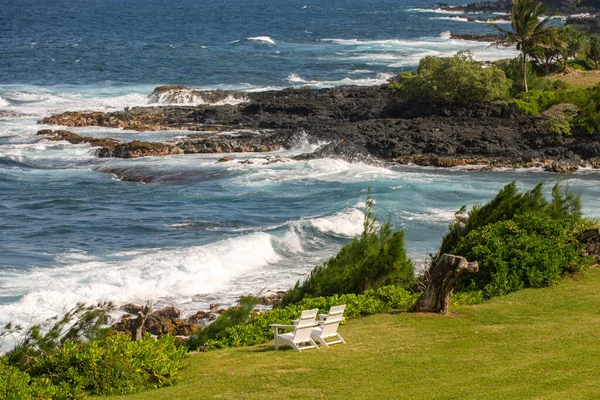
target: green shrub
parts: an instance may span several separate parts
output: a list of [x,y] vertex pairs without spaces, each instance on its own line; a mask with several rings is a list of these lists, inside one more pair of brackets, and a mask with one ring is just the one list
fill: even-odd
[[254,308],[258,302],[258,298],[251,296],[244,296],[239,301],[237,307],[231,307],[221,314],[215,321],[204,327],[199,327],[190,335],[186,341],[186,345],[192,350],[197,350],[211,339],[215,339],[221,332],[230,327],[237,325],[244,324],[249,320]]
[[496,67],[482,67],[481,63],[474,61],[471,52],[460,52],[452,57],[443,57],[427,56],[421,59],[418,69],[417,74],[402,74],[390,85],[390,89],[396,92],[404,103],[415,104],[432,104],[444,106],[455,105],[468,105],[481,102],[486,102],[506,99],[511,85],[502,70]]
[[586,262],[577,246],[576,236],[580,230],[574,229],[577,224],[575,219],[556,220],[549,216],[525,213],[517,215],[512,219],[493,223],[472,231],[459,241],[453,253],[479,262],[479,272],[462,277],[456,290],[481,291],[486,298],[504,294],[527,287],[542,287],[554,284],[565,274],[577,272]]
[[361,236],[342,248],[336,256],[328,260],[322,265],[315,267],[304,282],[298,282],[281,300],[279,307],[298,302],[306,297],[330,296],[335,294],[356,293],[362,293],[368,289],[393,284],[409,286],[414,280],[414,268],[411,260],[407,257],[404,246],[404,232],[392,232],[389,222],[376,229],[376,220],[373,216],[371,210],[373,201],[369,194],[367,202],[364,224],[364,230]]
[[458,292],[454,293],[450,300],[451,305],[473,305],[482,303],[485,299],[483,292],[484,291],[479,290],[475,291],[468,291]]
[[35,377],[47,378],[55,385],[73,397],[79,397],[85,394],[104,395],[133,393],[146,388],[156,388],[172,385],[176,380],[179,372],[183,367],[183,362],[187,349],[184,347],[176,348],[173,337],[167,334],[156,340],[148,333],[140,341],[132,341],[128,335],[117,334],[106,338],[83,343],[67,341],[57,350],[36,359],[29,374]]
[[544,119],[542,126],[547,132],[557,135],[566,136],[572,134],[572,127],[575,117],[578,115],[579,111],[576,106],[569,104],[559,104],[551,107],[542,113],[541,114]]
[[283,308],[275,308],[252,317],[247,323],[228,327],[217,335],[215,339],[208,340],[208,350],[223,348],[246,346],[263,343],[273,339],[273,334],[270,324],[291,324],[294,319],[298,318],[302,310],[318,308],[320,313],[327,313],[332,305],[346,304],[344,315],[348,318],[354,318],[397,310],[407,310],[416,300],[419,294],[414,294],[403,288],[391,285],[368,290],[363,294],[351,294],[335,295],[327,297],[316,297],[304,299],[297,304],[291,304]]
[[66,393],[53,385],[51,381],[47,378],[32,378],[26,373],[13,366],[9,365],[7,357],[0,357],[0,398],[8,400],[50,399],[54,398]]
[[545,91],[532,90],[527,93],[522,93],[512,102],[524,112],[531,115],[536,115],[558,104],[571,104],[577,107],[580,112],[572,121],[573,128],[584,133],[591,133],[600,130],[600,84],[589,88],[576,88]]
[[553,189],[551,201],[547,201],[542,193],[543,183],[538,184],[535,188],[523,193],[519,192],[515,180],[500,190],[497,196],[488,203],[482,206],[475,205],[467,214],[465,205],[457,212],[455,220],[449,227],[449,231],[444,237],[438,253],[440,255],[447,253],[454,254],[461,238],[467,235],[472,231],[477,230],[491,224],[512,219],[522,214],[531,214],[547,216],[556,220],[567,219],[579,220],[581,216],[581,209],[580,196],[572,193],[567,190],[562,191],[560,185],[556,184]]

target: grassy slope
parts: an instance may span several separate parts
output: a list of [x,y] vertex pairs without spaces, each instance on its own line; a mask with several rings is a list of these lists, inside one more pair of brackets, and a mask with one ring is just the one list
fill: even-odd
[[590,87],[600,83],[600,70],[594,70],[592,71],[575,71],[572,73],[565,75],[553,75],[549,77],[552,81],[557,79],[571,85],[585,87]]
[[191,356],[180,383],[176,386],[116,399],[313,399],[317,398],[346,399],[583,399],[600,398],[598,379],[600,372],[600,270],[591,270],[575,279],[566,279],[557,286],[545,289],[525,290],[476,306],[453,307],[451,316],[400,313],[375,316],[351,321],[339,330],[349,344],[299,353],[273,350],[272,343],[246,348],[222,350]]

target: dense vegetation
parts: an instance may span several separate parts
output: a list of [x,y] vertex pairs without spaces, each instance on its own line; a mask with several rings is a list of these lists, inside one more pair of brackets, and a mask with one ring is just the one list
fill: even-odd
[[567,74],[574,70],[598,69],[600,60],[600,36],[582,31],[571,25],[559,26],[547,26],[550,20],[543,4],[535,0],[514,0],[511,15],[511,29],[507,30],[495,24],[491,24],[505,36],[496,42],[496,46],[516,47],[521,54],[513,60],[502,60],[489,65],[474,61],[469,52],[460,52],[452,57],[440,57],[428,56],[422,59],[416,72],[405,72],[396,77],[389,87],[396,94],[400,105],[425,107],[466,106],[488,102],[503,102],[507,100],[529,115],[540,115],[544,121],[540,124],[547,132],[558,135],[582,135],[600,131],[600,84],[588,88],[570,87],[562,81],[544,78],[554,73]]
[[360,294],[369,289],[393,284],[403,286],[409,286],[414,280],[414,268],[411,260],[406,256],[403,232],[392,232],[389,222],[384,224],[377,228],[377,222],[372,213],[372,199],[369,195],[366,204],[363,234],[349,244],[343,247],[335,257],[329,259],[322,265],[315,267],[307,278],[302,282],[298,282],[283,298],[280,303],[280,307],[299,302],[304,298],[311,297],[327,296],[350,293]]
[[577,239],[583,230],[592,226],[592,222],[581,217],[579,196],[562,189],[558,184],[552,189],[552,200],[546,200],[542,192],[543,184],[538,185],[530,191],[520,193],[514,181],[503,188],[493,200],[482,206],[475,206],[466,216],[464,208],[457,215],[456,221],[450,225],[449,233],[443,239],[439,254],[447,253],[464,256],[469,260],[478,260],[480,269],[479,273],[463,277],[456,290],[481,292],[480,298],[487,298],[508,293],[522,288],[548,286],[555,283],[565,274],[572,273],[587,265],[589,261],[584,257]]
[[[26,330],[23,340],[6,356],[0,358],[0,397],[7,399],[79,399],[91,394],[101,395],[134,393],[146,388],[158,388],[175,383],[186,355],[186,347],[176,347],[173,337],[166,335],[157,340],[147,334],[140,341],[132,341],[129,336],[122,334],[110,334],[109,330],[102,327],[106,314],[112,308],[106,304],[87,307],[80,304],[46,330],[37,325]],[[20,327],[7,325],[1,335],[6,335],[21,331]]]
[[446,106],[453,105],[467,105],[475,103],[507,99],[511,84],[505,75],[504,71],[497,67],[483,68],[481,63],[474,61],[471,52],[460,52],[452,57],[443,57],[427,56],[421,59],[416,73],[409,72],[401,74],[395,81],[390,84],[390,89],[397,93],[401,101],[408,104],[420,104]]

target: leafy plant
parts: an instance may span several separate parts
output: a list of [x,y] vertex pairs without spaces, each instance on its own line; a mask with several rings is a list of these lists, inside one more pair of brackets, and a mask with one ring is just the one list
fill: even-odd
[[[107,314],[115,308],[111,303],[99,303],[95,305],[87,306],[79,302],[75,307],[66,313],[59,320],[53,319],[48,322],[55,321],[48,329],[41,325],[35,325],[27,329],[23,339],[8,354],[9,363],[27,372],[30,362],[43,355],[49,354],[58,349],[68,341],[75,342],[84,342],[105,337],[107,330],[103,327]],[[22,330],[22,327],[8,324],[0,336]]]
[[335,294],[356,293],[363,293],[365,290],[391,284],[408,285],[414,281],[414,268],[411,260],[407,257],[404,246],[404,232],[392,232],[389,221],[376,229],[376,220],[372,212],[373,198],[369,195],[367,199],[363,233],[351,243],[343,247],[335,257],[331,258],[321,265],[314,268],[304,282],[299,282],[284,296],[279,305],[281,307],[298,302],[306,297],[330,296]]
[[478,62],[474,61],[471,53],[463,51],[452,57],[443,57],[427,56],[420,60],[417,74],[401,74],[389,87],[398,94],[403,103],[430,104],[445,106],[450,105],[468,105],[484,101],[492,101],[506,99],[510,83],[501,69],[494,67],[485,68]]
[[515,216],[513,219],[496,222],[472,231],[460,240],[453,253],[479,262],[479,273],[462,277],[456,290],[481,291],[486,298],[504,294],[527,287],[542,287],[554,284],[565,274],[575,272],[588,263],[576,245],[576,235],[582,231],[577,228],[576,220],[571,218],[558,220],[546,215],[524,213]]
[[[524,193],[520,193],[517,187],[516,180],[507,185],[488,203],[482,206],[475,205],[467,214],[465,205],[456,213],[455,220],[449,227],[449,232],[443,237],[438,256],[446,253],[455,254],[457,246],[460,240],[472,231],[477,230],[491,224],[512,219],[521,214],[543,215],[557,220],[570,218],[579,219],[581,215],[581,207],[580,196],[571,192],[567,189],[563,191],[558,183],[552,188],[552,201],[547,201],[542,193],[543,183]],[[433,261],[437,260],[437,256]]]
[[47,378],[56,386],[70,392],[69,396],[77,397],[87,394],[101,395],[133,393],[146,388],[157,388],[173,384],[184,365],[183,360],[188,350],[184,347],[176,348],[173,336],[165,335],[157,340],[147,333],[141,340],[133,341],[128,335],[118,334],[84,343],[78,343],[70,340],[65,342],[60,348],[35,360],[29,374],[34,377]]
[[229,308],[219,316],[216,320],[204,327],[200,327],[187,338],[186,344],[191,350],[195,350],[201,347],[211,339],[215,339],[219,334],[228,328],[234,326],[244,324],[248,321],[254,308],[258,304],[258,299],[253,296],[243,296],[238,302],[238,306]]

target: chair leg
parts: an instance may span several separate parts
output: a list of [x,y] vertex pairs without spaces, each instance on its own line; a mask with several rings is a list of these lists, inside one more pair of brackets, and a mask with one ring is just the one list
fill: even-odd
[[340,343],[346,344],[345,340],[343,339],[339,333],[337,333],[337,338],[342,342]]
[[[315,342],[311,337],[310,341],[311,345],[313,345],[316,349],[320,350],[319,346],[315,343]],[[327,347],[326,343],[325,346]]]
[[301,352],[301,350],[295,343],[291,342],[289,344],[295,351],[300,352]]
[[325,347],[329,347],[329,346],[323,338],[319,337],[317,337],[318,342],[323,346]]

